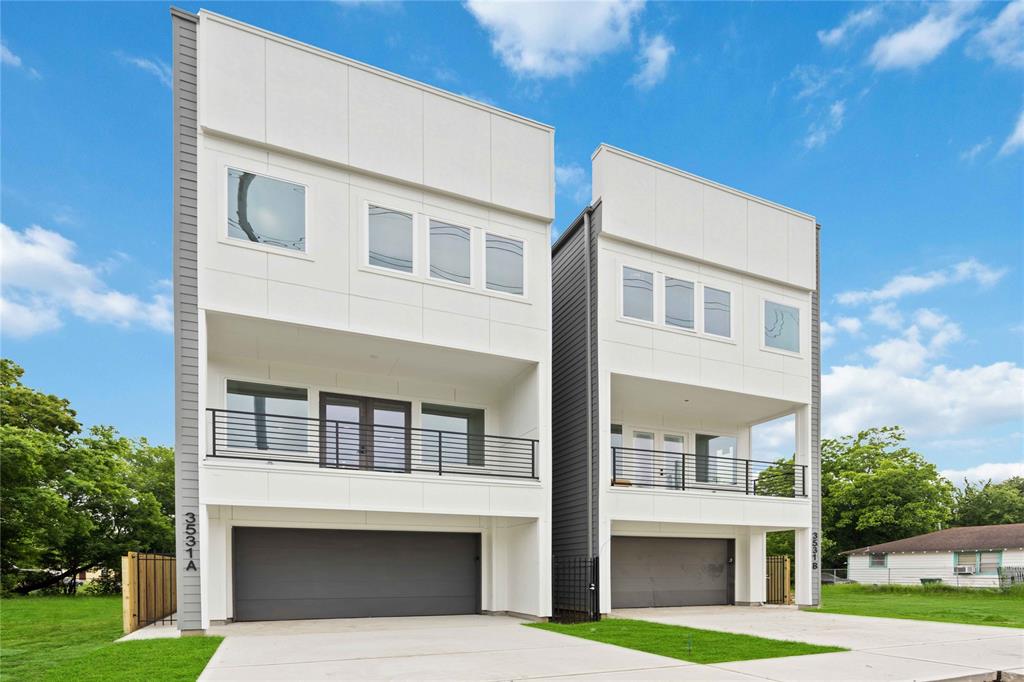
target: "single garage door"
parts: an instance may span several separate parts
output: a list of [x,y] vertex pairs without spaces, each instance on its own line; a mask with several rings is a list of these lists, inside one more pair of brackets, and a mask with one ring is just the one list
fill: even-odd
[[235,527],[233,532],[234,620],[267,620],[459,614],[478,613],[480,606],[479,534]]
[[719,539],[657,538],[647,537],[612,537],[611,586],[612,608],[713,605],[733,603],[734,583],[733,540]]

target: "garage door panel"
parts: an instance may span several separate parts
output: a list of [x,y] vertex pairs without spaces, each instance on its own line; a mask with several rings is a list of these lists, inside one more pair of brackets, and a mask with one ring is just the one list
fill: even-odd
[[730,540],[712,539],[634,537],[612,537],[612,607],[620,608],[729,604],[732,600],[733,566],[730,560],[732,549]]
[[479,612],[479,534],[266,528],[237,527],[233,539],[235,620],[262,620],[417,615],[443,615]]

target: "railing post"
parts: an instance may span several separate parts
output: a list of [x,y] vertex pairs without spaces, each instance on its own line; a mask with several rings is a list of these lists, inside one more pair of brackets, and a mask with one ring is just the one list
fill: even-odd
[[745,462],[745,494],[750,494],[750,482],[751,466],[751,462],[748,458]]
[[614,446],[612,448],[612,480],[611,482],[613,486],[617,478],[618,471],[617,470],[617,454],[618,448]]
[[437,434],[438,472],[438,476],[443,475],[443,433],[439,431]]
[[212,409],[211,414],[212,432],[211,436],[212,440],[212,445],[211,456],[216,457],[217,445],[217,411]]
[[806,481],[806,477],[807,465],[801,465],[801,496],[807,496]]
[[340,467],[341,463],[340,460],[340,423],[335,420],[335,440],[334,463],[336,467]]
[[536,450],[537,442],[531,439],[531,478],[537,479],[536,470],[536,459],[537,455]]

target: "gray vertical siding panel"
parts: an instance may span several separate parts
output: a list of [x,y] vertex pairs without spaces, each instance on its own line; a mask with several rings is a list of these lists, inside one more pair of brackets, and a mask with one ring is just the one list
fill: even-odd
[[[176,551],[178,558],[178,627],[182,630],[202,630],[201,591],[199,570],[186,570],[187,560],[184,543],[186,513],[195,514],[197,529],[199,518],[198,489],[198,430],[199,342],[197,296],[197,272],[195,256],[197,248],[196,174],[197,60],[196,42],[198,27],[198,16],[171,8],[173,52],[173,241],[175,408]],[[202,540],[198,535],[192,558],[200,566]]]
[[816,229],[816,287],[812,294],[812,330],[811,348],[812,370],[811,439],[811,478],[812,532],[818,537],[817,568],[812,569],[812,604],[820,604],[821,548],[822,543],[821,526],[820,416],[821,408],[821,357],[820,334],[820,224]]

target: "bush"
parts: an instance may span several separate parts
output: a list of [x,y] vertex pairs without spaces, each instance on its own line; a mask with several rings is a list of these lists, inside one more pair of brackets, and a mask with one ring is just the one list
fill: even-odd
[[121,583],[119,573],[109,568],[103,568],[98,577],[84,584],[79,590],[79,594],[86,596],[104,596],[121,594]]

